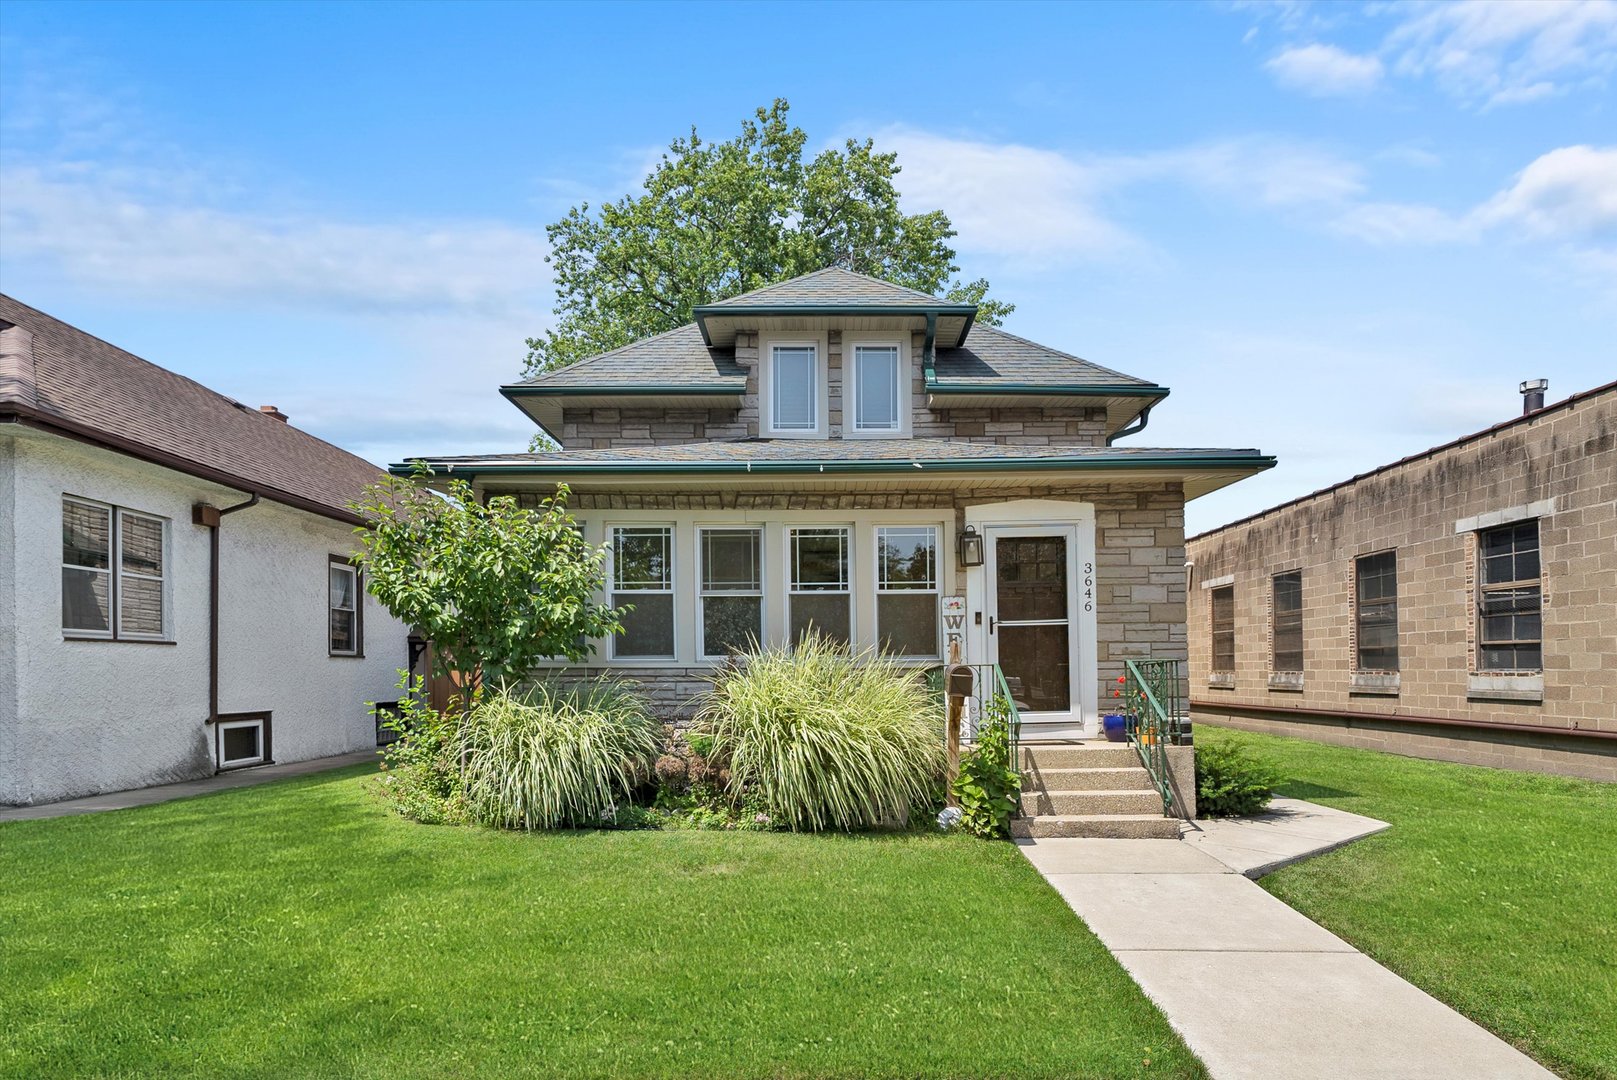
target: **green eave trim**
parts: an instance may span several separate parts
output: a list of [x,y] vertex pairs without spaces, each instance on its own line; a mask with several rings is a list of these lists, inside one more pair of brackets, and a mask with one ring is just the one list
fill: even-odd
[[[1112,470],[1244,468],[1259,471],[1274,467],[1276,458],[1254,452],[1210,455],[1148,457],[1137,454],[1073,459],[1015,458],[980,460],[786,461],[750,462],[625,462],[595,461],[488,464],[424,460],[438,474],[456,475],[611,476],[657,474],[683,475],[814,474],[860,474],[889,472],[913,476],[916,471],[951,472],[997,472],[1079,470],[1087,471]],[[388,471],[396,475],[410,474],[413,462],[391,464]]]
[[607,385],[556,387],[534,386],[520,384],[500,386],[500,393],[508,398],[523,397],[589,397],[698,396],[718,396],[739,397],[745,395],[745,383],[739,384],[654,385]]
[[851,316],[916,315],[957,315],[966,317],[958,341],[964,341],[975,320],[979,306],[968,304],[860,305],[832,304],[766,304],[755,305],[704,305],[693,308],[693,316],[706,346],[712,347],[712,341],[706,321],[709,316],[744,315],[789,315],[812,316],[846,315]]
[[1143,397],[1166,398],[1171,391],[1167,387],[1144,385],[1104,386],[1092,384],[1068,385],[1064,384],[992,383],[957,383],[929,380],[924,384],[927,394],[945,395],[949,394],[970,395],[1035,395],[1113,397]]

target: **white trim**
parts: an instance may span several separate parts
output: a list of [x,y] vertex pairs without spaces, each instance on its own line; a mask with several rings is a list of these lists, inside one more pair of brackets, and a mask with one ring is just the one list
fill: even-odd
[[[665,664],[676,661],[679,655],[682,604],[679,596],[680,554],[682,546],[679,542],[675,525],[671,522],[639,519],[614,523],[607,531],[608,554],[605,580],[608,603],[616,608],[618,596],[650,595],[670,597],[670,638],[675,650],[671,654],[618,656],[617,650],[622,635],[614,635],[609,642],[610,657],[617,662]],[[617,537],[621,531],[667,531],[668,548],[665,561],[668,583],[666,589],[620,588],[616,579]]]
[[[875,579],[872,605],[876,641],[881,642],[880,600],[884,596],[932,596],[934,604],[934,650],[926,654],[909,654],[899,659],[911,661],[940,661],[943,656],[942,610],[941,603],[943,592],[942,577],[944,570],[941,559],[943,546],[941,531],[938,526],[927,523],[903,525],[879,523],[873,524],[872,565]],[[883,588],[881,580],[881,533],[887,530],[932,531],[932,583],[930,588]]]
[[[788,642],[793,639],[791,609],[795,597],[842,596],[846,598],[848,609],[848,638],[851,643],[870,639],[858,619],[861,606],[855,602],[855,592],[863,583],[858,581],[855,528],[852,522],[845,523],[797,524],[786,527],[786,544],[787,564],[783,569],[782,577],[786,590],[785,598]],[[797,533],[807,531],[832,532],[840,531],[843,535],[844,571],[841,589],[827,588],[800,588],[797,578],[797,548],[795,537]]]
[[1456,534],[1478,531],[1525,520],[1550,516],[1556,512],[1557,499],[1552,497],[1527,504],[1489,512],[1455,521],[1454,530]]
[[[829,361],[827,335],[822,333],[816,336],[760,337],[759,350],[759,432],[767,437],[822,439],[827,437],[829,429]],[[774,401],[774,349],[778,347],[807,347],[815,350],[815,373],[814,426],[810,428],[779,428],[776,424]]]
[[[90,567],[66,562],[59,546],[58,555],[61,570],[73,570],[105,575],[107,582],[108,609],[106,614],[107,630],[89,628],[69,627],[65,625],[65,611],[58,610],[61,633],[68,636],[111,640],[115,638],[117,600],[115,587],[116,531],[116,506],[65,494],[61,500],[64,505],[70,503],[100,511],[106,515],[107,527],[107,566],[103,568]],[[59,589],[66,588],[60,576],[57,583]]]
[[[759,605],[759,636],[767,641],[768,629],[766,590],[766,569],[763,529],[760,525],[712,525],[698,524],[695,529],[696,545],[695,590],[696,594],[694,636],[698,656],[704,662],[712,663],[723,661],[726,657],[722,654],[706,653],[705,622],[705,604],[710,597],[729,598],[757,598]],[[750,590],[724,589],[710,589],[706,587],[705,570],[706,546],[704,542],[705,534],[713,532],[751,532],[757,536],[757,588]]]
[[[115,591],[116,637],[122,640],[149,641],[169,641],[171,602],[169,592],[169,562],[171,547],[168,519],[142,512],[119,507],[116,511],[117,527],[115,531],[115,572],[113,582]],[[127,518],[139,519],[157,524],[159,533],[161,572],[155,575],[126,569],[123,564],[125,522]],[[160,628],[154,632],[126,631],[123,625],[123,606],[124,582],[126,578],[157,582],[160,607]]]
[[1095,508],[1091,503],[1030,499],[967,506],[964,521],[985,536],[985,564],[964,570],[969,617],[966,640],[968,659],[988,660],[987,619],[992,612],[989,575],[993,569],[988,530],[991,525],[1003,535],[1033,535],[1039,528],[1063,528],[1070,530],[1069,597],[1069,624],[1076,631],[1069,634],[1070,664],[1077,684],[1071,689],[1072,719],[1088,738],[1099,733],[1098,598],[1083,600],[1084,587],[1098,591],[1103,576],[1095,560]]
[[[362,595],[359,586],[359,575],[358,568],[350,563],[332,561],[329,554],[327,558],[328,573],[326,586],[328,614],[326,631],[328,640],[328,656],[351,657],[361,655],[361,643],[359,639],[359,607],[362,601]],[[352,579],[353,587],[353,608],[342,608],[332,605],[330,601],[330,576],[333,571],[348,573]],[[334,649],[330,621],[330,614],[336,611],[347,611],[351,617],[351,635],[353,647],[349,649]]]
[[[847,439],[896,438],[908,437],[911,433],[913,404],[913,374],[911,370],[911,343],[903,340],[884,338],[845,340],[843,346],[842,384],[843,392],[843,437]],[[857,372],[857,358],[859,348],[892,348],[896,352],[894,405],[897,414],[894,426],[875,428],[861,428],[858,423],[859,394]]]
[[[219,754],[218,769],[240,768],[263,763],[266,759],[264,753],[264,722],[261,718],[249,720],[220,721],[218,725],[219,735]],[[257,755],[246,758],[230,759],[225,758],[225,732],[251,727],[257,731]]]

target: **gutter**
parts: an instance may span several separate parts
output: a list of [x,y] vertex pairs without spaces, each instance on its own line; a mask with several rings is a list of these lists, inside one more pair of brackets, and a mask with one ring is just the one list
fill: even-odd
[[219,631],[220,525],[224,516],[256,506],[260,501],[260,495],[253,491],[247,501],[222,508],[217,508],[205,503],[198,503],[193,506],[193,523],[208,528],[210,533],[208,653],[209,657],[208,686],[208,715],[205,724],[216,724],[220,718],[219,707]]
[[1147,427],[1151,411],[1161,399],[1157,399],[1145,405],[1138,415],[1134,423],[1119,430],[1106,438],[1105,446],[1112,446],[1118,439],[1141,432]]
[[[680,462],[566,461],[491,463],[435,461],[422,458],[434,471],[462,475],[632,475],[636,474],[703,475],[746,474],[856,474],[929,470],[940,472],[979,472],[1193,468],[1250,468],[1259,471],[1274,467],[1276,458],[1253,451],[1213,455],[1148,456],[1142,453],[1092,458],[1003,458],[984,460],[939,460],[893,459],[877,461],[778,461]],[[407,476],[413,469],[413,461],[389,465],[389,473]]]

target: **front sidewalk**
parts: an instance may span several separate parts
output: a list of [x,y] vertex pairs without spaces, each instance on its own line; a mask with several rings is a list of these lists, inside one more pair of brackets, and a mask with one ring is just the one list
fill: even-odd
[[254,786],[273,781],[377,760],[377,751],[369,749],[348,754],[225,772],[196,780],[98,795],[30,806],[0,808],[0,822],[52,818],[101,812],[149,805],[226,790]]
[[[1290,1080],[1460,1080],[1553,1079],[1553,1074],[1497,1037],[1402,979],[1266,892],[1242,871],[1279,857],[1292,862],[1310,838],[1284,839],[1286,814],[1250,829],[1225,828],[1222,847],[1208,837],[1203,845],[1160,840],[1052,839],[1018,841],[1021,850],[1124,966],[1217,1079],[1284,1077]],[[1332,822],[1324,828],[1313,804],[1288,799],[1291,820],[1315,832],[1338,831],[1348,823]],[[1340,845],[1338,836],[1311,841],[1321,851]],[[1250,848],[1244,835],[1260,831],[1269,838]],[[1222,849],[1237,866],[1228,865],[1208,852]]]

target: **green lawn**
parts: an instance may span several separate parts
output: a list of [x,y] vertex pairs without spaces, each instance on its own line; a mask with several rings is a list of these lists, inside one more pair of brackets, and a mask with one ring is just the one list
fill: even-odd
[[1198,743],[1244,739],[1278,762],[1287,780],[1279,792],[1389,821],[1393,828],[1333,853],[1292,866],[1261,880],[1268,890],[1420,987],[1569,1078],[1617,1078],[1617,785],[1426,761],[1287,738],[1252,735],[1198,725]]
[[0,1074],[12,1076],[720,1076],[1204,1076],[1201,1066],[1093,936],[1009,844],[940,836],[821,836],[680,832],[533,834],[418,826],[391,816],[365,794],[358,769],[136,810],[0,827]]

